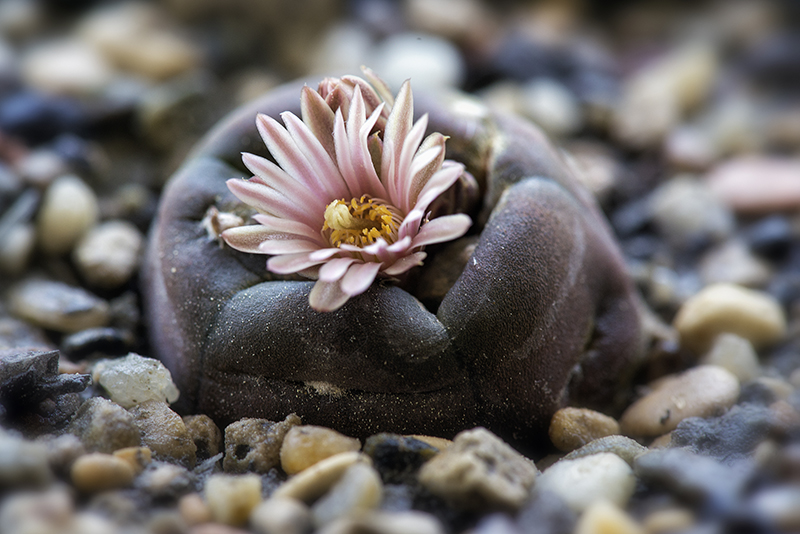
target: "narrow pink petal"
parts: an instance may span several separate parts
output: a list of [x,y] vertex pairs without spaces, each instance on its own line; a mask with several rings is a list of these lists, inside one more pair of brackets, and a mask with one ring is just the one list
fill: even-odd
[[242,226],[226,229],[221,235],[222,239],[230,246],[235,249],[242,252],[259,254],[262,253],[259,248],[260,244],[275,233],[259,225],[249,225],[247,226]]
[[277,238],[264,241],[259,245],[260,252],[264,254],[277,255],[291,254],[314,251],[319,249],[319,245],[306,239]]
[[334,282],[340,280],[347,270],[350,265],[358,260],[351,257],[344,258],[334,258],[323,264],[319,271],[319,279],[325,282]]
[[400,197],[395,199],[396,205],[404,211],[408,211],[411,207],[408,200],[411,183],[413,176],[411,172],[412,162],[419,148],[426,130],[428,121],[427,113],[418,121],[414,125],[405,138],[395,172],[398,174],[397,178],[397,182],[399,189]]
[[453,215],[443,216],[432,220],[422,226],[418,233],[413,239],[412,246],[416,247],[453,240],[464,235],[472,223],[470,217],[464,214],[455,214]]
[[398,230],[398,236],[402,239],[407,237],[412,238],[418,233],[421,222],[425,215],[424,211],[415,208],[406,215]]
[[383,270],[382,272],[390,276],[395,276],[403,273],[412,268],[423,264],[423,261],[427,255],[425,252],[417,252],[410,255],[402,257],[389,267]]
[[370,69],[366,67],[362,67],[361,69],[367,80],[387,105],[390,109],[394,103],[394,97],[388,85],[381,79]]
[[318,242],[322,246],[328,246],[322,237],[319,229],[316,230],[305,223],[293,220],[281,218],[263,214],[257,214],[252,217],[263,226],[275,233],[293,234],[299,236]]
[[394,243],[387,248],[387,251],[394,254],[399,254],[404,253],[408,250],[412,243],[412,239],[409,235],[399,240]]
[[289,198],[293,198],[302,203],[308,208],[314,210],[323,210],[329,200],[322,196],[321,191],[296,180],[282,169],[265,158],[248,153],[242,153],[242,160],[245,166],[265,184],[279,191]]
[[272,272],[278,274],[289,274],[298,272],[323,262],[325,260],[317,260],[311,259],[309,252],[301,252],[301,253],[282,255],[272,257],[267,260],[267,269]]
[[408,203],[409,207],[415,204],[422,189],[433,175],[437,171],[441,168],[444,161],[445,153],[445,144],[446,138],[438,132],[434,132],[425,139],[413,161],[410,172],[411,178],[408,190]]
[[337,310],[349,300],[350,296],[341,290],[338,282],[331,283],[318,280],[313,287],[309,295],[309,305],[315,310],[321,312],[329,312]]
[[324,248],[312,252],[309,256],[311,260],[325,261],[332,257],[341,252],[341,248]]
[[298,220],[310,224],[314,224],[314,219],[306,208],[298,202],[287,197],[277,190],[253,181],[240,179],[229,179],[226,183],[230,191],[243,202],[259,211],[271,214],[279,217]]
[[384,137],[384,149],[382,157],[382,165],[381,174],[382,180],[394,203],[399,199],[399,186],[397,182],[397,167],[399,163],[404,141],[412,127],[413,117],[413,98],[409,82],[407,79],[402,85],[387,121]]
[[[358,180],[364,192],[374,198],[378,197],[385,198],[389,195],[377,174],[369,146],[369,139],[370,133],[383,108],[383,104],[380,104],[362,126],[355,137],[350,141],[351,155],[351,159],[355,172],[360,176]],[[348,134],[352,136],[353,132],[349,130]]]
[[360,88],[367,110],[373,110],[382,104],[382,99],[374,87],[370,85],[367,81],[359,77],[351,75],[342,76],[341,80],[353,84],[354,88],[356,87]]
[[374,280],[381,267],[380,263],[369,262],[371,263],[358,263],[350,266],[346,273],[342,278],[340,282],[340,287],[342,291],[351,297],[362,293],[367,290]]
[[416,202],[414,208],[424,212],[433,201],[442,193],[455,183],[463,172],[463,164],[455,164],[444,166],[434,174],[420,192]]
[[337,162],[341,175],[345,182],[349,190],[349,197],[352,198],[358,195],[360,188],[360,184],[353,165],[352,158],[352,153],[347,135],[347,131],[341,110],[336,110],[333,135]]
[[334,117],[334,112],[317,91],[315,91],[307,86],[304,86],[301,95],[301,114],[303,121],[325,148],[331,158],[335,157],[334,145],[332,136]]

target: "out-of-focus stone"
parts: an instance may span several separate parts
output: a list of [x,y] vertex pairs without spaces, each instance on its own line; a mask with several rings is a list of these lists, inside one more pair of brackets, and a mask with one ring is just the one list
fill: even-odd
[[784,337],[786,330],[786,318],[780,305],[771,295],[730,284],[716,284],[707,287],[685,302],[678,312],[673,323],[681,337],[681,344],[698,354],[702,354],[710,348],[717,335],[724,332],[734,333],[748,340],[758,349],[779,341]]
[[288,432],[302,421],[294,414],[290,414],[283,422],[275,422],[264,419],[244,418],[226,427],[225,432],[225,455],[222,468],[228,473],[241,473],[252,471],[262,474],[281,464],[281,447]]
[[91,493],[127,487],[131,485],[135,476],[134,470],[128,461],[106,453],[90,453],[77,459],[71,468],[71,476],[72,482],[79,491]]
[[185,523],[190,527],[212,521],[212,516],[208,505],[199,493],[190,493],[181,497],[178,501],[178,509],[181,516]]
[[311,514],[308,506],[298,500],[287,498],[272,498],[260,503],[252,512],[250,518],[250,526],[259,534],[304,534],[312,529]]
[[405,4],[407,17],[412,27],[419,30],[437,34],[456,41],[475,41],[475,33],[485,33],[487,22],[491,21],[492,14],[483,3],[476,0],[411,0]]
[[433,515],[423,512],[413,510],[400,512],[370,512],[360,516],[354,517],[341,518],[318,530],[318,534],[344,534],[367,533],[396,534],[444,534],[446,530],[439,520]]
[[49,465],[47,448],[44,444],[25,440],[11,433],[0,429],[0,488],[9,489],[30,486],[40,486],[45,485],[51,481],[52,475]]
[[112,289],[127,283],[138,267],[144,239],[142,233],[132,224],[126,221],[117,220],[105,222],[95,227],[85,234],[77,244],[73,252],[74,261],[82,276],[90,285],[107,289]]
[[295,499],[308,503],[313,501],[327,492],[341,477],[346,470],[355,463],[362,462],[370,463],[369,457],[358,452],[352,451],[337,454],[319,462],[292,477],[279,487],[273,494],[274,498],[282,497]]
[[632,439],[619,435],[613,435],[596,439],[562,457],[565,461],[589,456],[600,453],[611,453],[615,454],[632,466],[636,457],[648,449]]
[[189,493],[194,488],[195,482],[195,477],[184,467],[173,464],[165,463],[161,463],[153,465],[142,473],[136,480],[136,487],[142,490],[155,499],[175,501],[181,496]]
[[769,264],[753,255],[745,243],[737,239],[732,239],[707,253],[702,259],[699,266],[699,271],[704,284],[728,283],[751,287],[760,287],[766,285],[770,279],[772,274]]
[[109,322],[109,306],[106,301],[81,288],[54,281],[38,279],[26,279],[12,288],[8,302],[12,313],[41,327],[65,333],[70,333],[89,328],[104,326]]
[[180,416],[169,408],[166,403],[154,399],[138,404],[129,410],[133,417],[134,421],[141,433],[142,445],[150,448],[155,459],[177,462],[189,468],[194,467],[196,459],[196,447],[193,440]]
[[[73,492],[65,485],[54,485],[44,491],[36,492],[17,492],[7,495],[0,506],[0,524],[3,528],[3,533],[56,533],[77,532],[71,529],[75,526],[73,520],[75,512]],[[92,531],[91,534],[99,533],[103,531]],[[76,531],[88,533],[90,531]]]
[[292,475],[297,473],[324,459],[339,453],[360,450],[361,444],[358,439],[349,437],[329,428],[311,425],[293,426],[286,434],[280,449],[280,458],[281,466],[285,473]]
[[620,181],[622,172],[622,168],[620,164],[605,146],[599,143],[581,142],[575,142],[568,145],[568,156],[567,160],[575,169],[575,176],[594,196],[601,205],[605,204]]
[[561,451],[568,452],[579,448],[594,440],[619,433],[619,425],[616,420],[608,416],[590,409],[582,408],[567,407],[556,412],[552,417],[549,429],[549,435],[552,443]]
[[715,365],[726,369],[736,376],[740,382],[746,382],[757,377],[761,371],[757,354],[749,341],[735,334],[725,333],[718,335],[711,349],[700,361],[705,365]]
[[246,524],[252,511],[261,501],[262,482],[260,477],[254,474],[240,475],[214,474],[207,480],[205,487],[205,497],[214,521],[233,526],[241,526]]
[[666,534],[673,532],[685,531],[695,524],[695,518],[691,511],[684,508],[673,507],[673,508],[659,509],[648,514],[642,521],[642,525],[648,534]]
[[85,401],[68,427],[69,432],[79,437],[87,450],[106,453],[110,453],[123,448],[140,446],[141,442],[140,432],[135,423],[133,416],[116,403],[101,397],[94,397]]
[[152,458],[152,454],[150,449],[146,447],[127,447],[113,451],[113,456],[124,460],[129,463],[137,475],[141,473],[150,463]]
[[800,487],[786,485],[765,489],[756,494],[752,499],[752,506],[761,514],[766,517],[782,532],[791,532],[800,530],[800,509],[797,505],[800,500]]
[[323,526],[338,518],[357,515],[378,507],[382,501],[383,487],[380,476],[373,467],[365,463],[356,463],[349,467],[340,479],[325,496],[314,504],[312,511],[314,523],[319,527]]
[[706,417],[720,413],[733,405],[739,394],[739,381],[732,373],[720,367],[709,365],[703,365],[691,369],[679,375],[669,376],[660,380],[651,392],[638,400],[626,409],[620,420],[620,425],[624,434],[631,436],[653,437],[658,436],[676,428],[681,421],[689,417]]
[[546,532],[556,534],[572,534],[577,520],[577,515],[562,498],[552,492],[535,489],[531,499],[518,514],[516,522],[520,534],[538,534],[538,532]]
[[561,460],[546,470],[537,481],[537,490],[550,491],[560,496],[575,512],[582,512],[599,501],[607,500],[622,508],[626,505],[635,488],[636,480],[630,466],[617,455],[609,453],[601,453],[572,460]]
[[210,458],[220,453],[222,447],[223,441],[222,433],[219,428],[209,416],[203,414],[197,415],[183,416],[184,423],[195,444],[197,457],[198,461],[205,460]]
[[645,534],[645,530],[624,511],[614,504],[605,500],[600,500],[593,503],[585,510],[580,519],[575,530],[575,534]]
[[36,232],[34,227],[30,224],[17,224],[10,228],[0,243],[0,271],[12,276],[18,276],[26,270],[36,243]]
[[800,158],[782,158],[766,156],[742,156],[727,161],[712,169],[706,178],[710,191],[718,198],[736,212],[746,214],[773,213],[778,211],[795,210],[800,208],[800,182],[797,178],[800,173]]
[[719,156],[719,149],[710,129],[693,125],[689,126],[684,125],[674,129],[668,134],[664,144],[665,156],[669,163],[676,168],[695,171],[700,170],[705,170],[715,162]]
[[113,68],[97,50],[77,40],[68,38],[43,44],[29,51],[22,59],[21,69],[23,77],[29,85],[48,93],[66,94],[80,96],[91,96],[99,93],[110,83],[114,76]]
[[371,457],[376,468],[381,475],[383,481],[387,483],[399,483],[415,481],[419,468],[438,453],[439,449],[415,437],[384,433],[369,437],[365,442],[363,452]]
[[58,178],[49,186],[44,195],[37,219],[37,233],[40,246],[46,253],[56,255],[68,252],[86,232],[96,224],[99,216],[99,208],[96,196],[92,189],[76,176],[72,175],[65,175]]
[[72,434],[67,433],[56,436],[54,435],[44,436],[36,440],[44,443],[47,448],[48,463],[55,474],[60,477],[67,478],[72,465],[77,458],[83,455],[87,452],[85,447],[78,437]]
[[529,118],[535,122],[551,135],[558,137],[567,136],[575,133],[584,125],[579,102],[576,97],[567,87],[555,80],[539,78],[530,81],[522,86],[522,111]]
[[371,59],[371,66],[387,83],[391,87],[399,87],[407,78],[415,79],[415,88],[439,89],[457,87],[465,77],[465,66],[458,49],[450,42],[430,34],[400,33],[388,38],[374,49]]
[[529,495],[530,490],[536,480],[537,470],[533,463],[518,453],[495,435],[483,428],[478,428],[459,433],[453,440],[453,445],[433,458],[423,466],[419,473],[419,482],[433,493],[463,508],[499,508],[516,509],[520,508]]
[[150,358],[143,357],[133,352],[122,358],[102,360],[95,365],[92,374],[93,380],[104,388],[113,401],[125,408],[129,408],[147,401],[174,402],[178,399],[179,392],[172,381],[171,374],[160,361]]

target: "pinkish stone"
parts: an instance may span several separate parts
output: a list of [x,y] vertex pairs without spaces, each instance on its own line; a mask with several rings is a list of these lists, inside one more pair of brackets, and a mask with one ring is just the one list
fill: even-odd
[[707,176],[708,184],[712,192],[736,212],[753,214],[777,211],[800,209],[800,158],[786,158],[763,156],[745,156],[732,159],[714,168]]

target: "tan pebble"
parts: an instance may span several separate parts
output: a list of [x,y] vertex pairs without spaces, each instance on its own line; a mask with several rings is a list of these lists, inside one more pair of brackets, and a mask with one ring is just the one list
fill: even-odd
[[116,288],[126,283],[137,269],[144,242],[144,237],[134,224],[121,220],[115,220],[102,223],[89,230],[77,243],[73,251],[73,262],[80,272],[84,280],[92,286],[107,289]]
[[228,525],[241,526],[247,523],[251,512],[261,501],[262,482],[259,476],[254,474],[238,475],[217,474],[211,476],[205,484],[205,498],[214,521]]
[[614,504],[606,500],[602,500],[594,503],[587,508],[580,518],[575,530],[575,534],[645,534],[644,529],[629,516],[629,515]]
[[189,530],[188,534],[248,534],[248,531],[222,524],[214,523],[208,523],[204,524],[198,525]]
[[776,402],[772,403],[769,407],[771,423],[776,427],[785,431],[789,431],[794,428],[800,428],[800,414],[790,403],[785,400],[779,400]]
[[146,447],[127,447],[113,451],[113,456],[127,461],[131,466],[136,474],[140,474],[151,461],[152,454],[150,449]]
[[413,438],[423,442],[441,451],[446,450],[453,442],[448,439],[434,436],[420,435],[408,435],[407,437]]
[[734,333],[748,340],[758,349],[779,341],[785,336],[787,326],[784,313],[779,303],[771,296],[763,292],[748,289],[731,284],[717,284],[707,287],[686,301],[675,316],[674,325],[680,335],[682,345],[699,354],[706,352],[711,346],[717,335],[726,332]]
[[358,462],[366,462],[371,464],[370,458],[364,454],[354,451],[336,454],[319,462],[292,477],[283,484],[273,493],[273,497],[283,497],[296,499],[307,503],[316,499],[327,492],[341,477],[350,466]]
[[553,444],[561,451],[568,452],[579,448],[596,439],[612,435],[619,434],[620,429],[617,420],[593,410],[582,408],[567,407],[556,412],[552,417],[549,429],[549,436]]
[[303,425],[291,428],[284,438],[280,451],[281,468],[288,474],[292,475],[298,473],[324,459],[340,453],[360,450],[361,444],[359,439],[348,437],[334,430],[319,426]]
[[207,459],[221,452],[222,443],[223,443],[222,433],[219,428],[210,417],[204,414],[183,416],[183,420],[188,432],[196,446],[198,459]]
[[777,399],[782,400],[788,399],[794,391],[793,386],[781,378],[763,376],[756,379],[755,381],[768,389],[774,394]]
[[658,449],[669,448],[671,441],[672,435],[671,431],[667,433],[657,437],[650,443],[649,448],[652,449]]
[[68,252],[75,244],[89,229],[95,225],[99,217],[99,208],[96,196],[90,187],[78,177],[73,175],[66,175],[56,179],[48,188],[42,200],[42,204],[39,210],[37,222],[37,233],[40,246],[46,253],[55,255]]
[[180,416],[169,408],[165,402],[150,400],[132,407],[130,411],[134,418],[134,422],[141,432],[142,444],[151,449],[153,456],[157,458],[176,461],[187,467],[192,468],[196,461],[196,447]]
[[713,169],[707,177],[708,184],[714,194],[737,212],[751,214],[768,213],[776,211],[795,210],[800,206],[800,159],[765,156],[743,156],[726,161]]
[[717,336],[711,349],[701,360],[701,364],[716,365],[724,368],[734,374],[742,383],[756,378],[760,373],[760,369],[758,357],[749,341],[735,334],[724,333]]
[[663,533],[683,531],[688,529],[695,524],[694,516],[691,511],[683,508],[668,508],[652,512],[645,517],[643,521],[643,526],[647,534],[659,534]]
[[721,412],[733,405],[739,394],[739,383],[737,378],[727,370],[716,366],[705,365],[693,368],[679,375],[669,376],[662,380],[653,391],[635,402],[624,412],[620,420],[620,424],[623,434],[630,436],[655,437],[675,429],[680,421],[689,417],[707,417]]
[[752,458],[756,465],[763,468],[774,462],[780,451],[780,446],[774,441],[770,439],[766,439],[758,444],[753,451]]
[[80,457],[75,461],[71,469],[71,479],[76,488],[82,492],[93,493],[113,489],[124,488],[130,486],[135,476],[134,469],[128,461],[106,453],[92,453]]
[[178,509],[182,518],[188,526],[192,526],[210,522],[212,518],[210,509],[200,494],[196,493],[191,493],[181,497],[178,502]]

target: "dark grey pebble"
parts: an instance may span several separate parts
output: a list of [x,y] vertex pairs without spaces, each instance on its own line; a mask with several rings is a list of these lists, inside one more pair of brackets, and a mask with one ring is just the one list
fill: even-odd
[[122,356],[134,350],[135,341],[133,334],[130,330],[108,327],[99,327],[86,329],[64,337],[61,344],[61,351],[64,355],[73,360],[79,360],[93,355],[97,355],[105,357]]
[[401,483],[415,480],[417,472],[422,465],[439,451],[430,445],[415,438],[387,433],[380,433],[370,437],[364,442],[363,452],[372,458],[374,466],[379,472],[384,483]]
[[762,219],[745,229],[744,234],[745,239],[752,251],[762,256],[775,260],[784,258],[788,255],[790,247],[795,238],[791,222],[783,215],[774,215]]
[[0,103],[0,130],[19,138],[31,145],[36,145],[50,140],[60,134],[65,132],[78,133],[84,131],[87,125],[87,118],[80,103],[76,100],[64,97],[50,96],[32,91],[22,91],[4,98]]
[[521,534],[571,534],[574,530],[577,520],[577,514],[557,495],[548,491],[534,491],[532,498],[529,502],[518,514],[516,522]]

